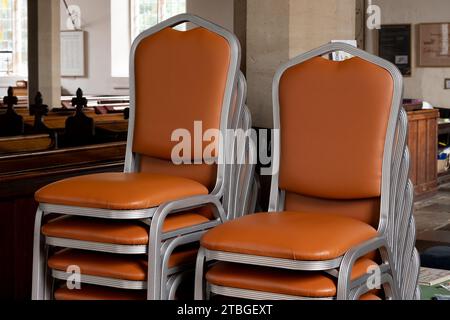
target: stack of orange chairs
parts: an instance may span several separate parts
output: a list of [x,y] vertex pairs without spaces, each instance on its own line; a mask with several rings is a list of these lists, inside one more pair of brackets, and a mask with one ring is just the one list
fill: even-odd
[[[418,278],[420,263],[415,245],[415,222],[412,214],[413,188],[408,178],[409,168],[409,152],[406,146],[407,128],[407,116],[402,107],[403,79],[397,68],[387,61],[345,44],[336,43],[327,45],[301,55],[281,66],[275,76],[273,86],[273,112],[276,137],[273,148],[273,172],[269,213],[259,213],[228,222],[215,228],[202,237],[197,263],[195,293],[196,299],[206,299],[212,296],[223,296],[248,299],[324,299],[328,300],[389,299],[419,299]],[[341,51],[351,54],[352,58],[342,61],[328,59],[330,54]]]
[[[193,15],[180,15],[164,22],[142,33],[133,44],[131,55],[130,84],[131,106],[126,160],[124,173],[104,173],[71,178],[47,186],[35,193],[39,208],[36,215],[33,276],[33,299],[79,300],[150,299],[176,299],[178,286],[193,273],[200,238],[206,230],[251,211],[250,199],[255,193],[253,179],[254,165],[249,162],[249,154],[254,145],[251,139],[245,140],[245,147],[236,152],[229,150],[234,144],[227,139],[226,131],[232,129],[246,129],[251,127],[251,117],[245,104],[246,82],[240,71],[240,45],[235,36],[221,27]],[[190,154],[188,147],[175,160],[173,153],[179,142],[187,142],[197,149],[200,138],[200,154]],[[184,32],[173,28],[183,23],[191,23],[197,27]],[[210,141],[204,142],[203,131],[220,133]],[[224,163],[224,158],[229,154],[243,162]],[[188,141],[177,141],[179,132],[188,134]],[[199,138],[195,124],[200,124],[203,129]],[[208,149],[211,154],[209,159],[203,158]]]

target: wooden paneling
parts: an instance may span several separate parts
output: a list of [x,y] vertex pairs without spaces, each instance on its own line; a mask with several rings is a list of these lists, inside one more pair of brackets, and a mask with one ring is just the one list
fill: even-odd
[[36,205],[33,200],[32,195],[28,197],[6,200],[4,199],[0,201],[0,211],[2,221],[0,225],[0,254],[1,258],[0,271],[0,289],[0,299],[10,299],[23,300],[29,297],[30,293],[31,273],[34,214],[36,210]]
[[417,183],[417,161],[413,160],[414,157],[417,153],[418,148],[417,146],[418,142],[416,138],[418,134],[418,122],[416,121],[410,121],[409,124],[409,130],[408,143],[411,156],[411,163],[410,176],[411,180],[415,186]]
[[436,191],[438,186],[437,173],[437,150],[438,144],[437,139],[439,110],[420,110],[408,113],[409,123],[409,133],[408,142],[411,158],[411,164],[410,177],[415,187],[415,193],[417,197],[420,197]]
[[0,263],[0,300],[10,299],[14,298],[14,245],[14,201],[8,201],[6,200],[1,202],[0,207],[0,258],[1,256]]
[[123,171],[123,167],[126,147],[125,143],[111,143],[102,145],[61,150],[55,150],[37,153],[0,157],[0,296],[0,300],[29,300],[31,295],[32,259],[34,222],[37,205],[34,200],[34,193],[40,188],[48,184],[68,177],[101,172],[114,172]]
[[426,173],[427,181],[432,182],[437,184],[437,165],[438,143],[438,123],[439,113],[436,113],[436,118],[430,118],[427,122],[428,126],[427,127],[427,134],[426,134],[428,138],[427,142]]

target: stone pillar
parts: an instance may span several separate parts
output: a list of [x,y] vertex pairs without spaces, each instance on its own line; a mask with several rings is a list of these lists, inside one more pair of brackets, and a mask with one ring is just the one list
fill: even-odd
[[268,128],[272,127],[272,81],[276,70],[282,62],[286,62],[289,58],[289,13],[290,11],[289,0],[248,0],[247,19],[247,69],[248,91],[248,105],[252,113],[254,126]]
[[254,126],[272,128],[272,83],[275,72],[281,64],[286,62],[293,57],[334,40],[355,40],[356,1],[354,0],[248,0],[247,37],[247,74],[249,85],[248,104],[253,114]]
[[219,25],[235,33],[240,41],[242,50],[242,61],[241,68],[244,73],[246,72],[246,62],[247,26],[247,0],[187,0],[187,13],[195,14]]
[[28,50],[29,76],[29,94],[30,104],[34,101],[34,97],[39,90],[44,98],[44,102],[50,106],[50,108],[61,106],[61,84],[60,61],[60,0],[28,0],[28,16],[29,46]]
[[234,0],[186,0],[186,9],[187,13],[194,14],[211,21],[233,32],[234,22]]
[[247,66],[246,56],[247,54],[247,0],[234,0],[234,19],[233,28],[234,32],[240,41],[242,53],[241,68],[244,74],[246,74]]
[[355,0],[290,0],[290,56],[291,58],[334,40],[355,40],[356,4]]

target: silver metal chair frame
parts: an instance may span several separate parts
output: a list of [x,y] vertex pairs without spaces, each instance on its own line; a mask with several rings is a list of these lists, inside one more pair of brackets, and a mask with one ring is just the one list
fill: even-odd
[[[203,231],[180,236],[165,242],[162,247],[163,274],[161,283],[162,297],[163,300],[167,299],[170,295],[170,290],[174,290],[169,282],[173,276],[193,269],[195,263],[190,263],[169,268],[169,260],[175,249],[180,246],[186,244],[194,243],[199,241],[205,232]],[[81,283],[95,285],[103,286],[120,289],[133,290],[146,290],[148,285],[147,281],[135,281],[118,279],[87,275],[81,275]],[[53,278],[58,280],[67,281],[72,274],[63,271],[55,270],[51,270],[51,274]],[[166,291],[168,287],[169,291]]]
[[167,295],[165,300],[169,300],[172,301],[176,300],[176,294],[182,282],[186,280],[189,276],[193,276],[194,272],[194,269],[176,274],[170,277],[168,281],[167,282],[166,289],[162,291],[167,293]]
[[161,284],[162,290],[162,295],[161,300],[170,300],[171,290],[165,290],[170,283],[171,279],[171,276],[181,271],[184,272],[194,269],[195,265],[194,263],[186,266],[181,270],[177,272],[171,272],[171,270],[168,266],[170,257],[175,249],[180,246],[184,244],[194,243],[199,241],[205,232],[199,232],[201,233],[192,234],[185,236],[176,238],[169,241],[165,242],[163,247],[164,255],[162,266]]
[[233,144],[231,150],[237,154],[236,165],[233,165],[230,170],[230,190],[229,194],[231,202],[229,202],[228,206],[230,209],[228,219],[232,220],[254,212],[256,201],[255,197],[256,197],[258,190],[254,175],[255,173],[255,164],[257,163],[256,138],[252,136],[253,132],[251,129],[252,120],[250,112],[246,105],[244,106],[238,127],[238,130],[243,130],[246,135],[245,140],[243,145],[239,146],[240,141],[233,139]]
[[[275,76],[273,86],[274,129],[279,131],[280,125],[279,84],[284,72],[294,66],[315,57],[338,51],[343,51],[377,65],[390,73],[394,83],[394,89],[389,122],[386,137],[382,170],[382,182],[380,220],[377,237],[350,250],[343,256],[332,260],[318,261],[299,261],[216,251],[211,251],[201,247],[197,260],[195,294],[197,300],[204,299],[205,288],[208,295],[210,291],[239,295],[239,297],[251,299],[259,296],[252,292],[239,291],[234,288],[219,288],[204,283],[204,267],[207,262],[214,260],[245,264],[256,265],[285,269],[309,271],[334,271],[339,268],[337,299],[342,300],[352,299],[351,290],[358,289],[362,286],[358,281],[351,281],[351,275],[354,264],[357,260],[369,253],[378,250],[381,255],[382,261],[381,268],[383,277],[390,277],[391,281],[389,288],[393,299],[413,299],[418,297],[418,283],[419,261],[417,252],[414,248],[415,240],[415,226],[412,214],[413,193],[411,184],[408,180],[409,164],[409,154],[406,144],[407,129],[408,125],[406,113],[402,108],[403,88],[403,77],[397,68],[392,64],[380,58],[361,50],[342,43],[332,43],[298,56],[279,68]],[[273,157],[273,173],[269,210],[273,213],[283,211],[285,191],[279,189],[279,177],[281,136],[276,133],[275,138]],[[277,295],[258,293],[260,297],[277,299]]]
[[[53,213],[111,219],[151,219],[148,247],[146,251],[149,258],[148,276],[147,287],[149,300],[159,299],[161,295],[161,251],[162,241],[168,237],[161,233],[165,218],[170,214],[208,205],[213,205],[216,221],[203,225],[180,230],[179,235],[206,229],[218,224],[227,220],[227,216],[221,203],[221,199],[226,192],[224,184],[226,172],[224,163],[226,140],[219,148],[219,160],[216,186],[210,195],[186,198],[163,204],[156,208],[149,208],[145,210],[108,210],[84,208],[46,204],[40,204],[36,214],[34,241],[33,266],[33,282],[32,297],[34,301],[49,297],[47,291],[48,284],[48,271],[46,267],[47,255],[46,242],[40,231],[43,217],[48,214]],[[133,152],[134,127],[135,123],[135,56],[137,48],[142,40],[166,28],[170,28],[188,22],[206,29],[219,35],[226,39],[230,47],[230,64],[222,108],[220,127],[223,136],[226,136],[226,130],[232,128],[230,109],[232,104],[233,92],[238,85],[240,58],[240,45],[235,35],[217,25],[196,16],[186,14],[182,14],[167,20],[143,32],[133,43],[130,58],[130,113],[129,128],[125,166],[125,173],[139,172],[139,165],[140,155]],[[72,245],[102,251],[109,250],[122,252],[128,250],[122,247],[109,248],[90,243],[71,243],[65,242],[64,245]],[[60,245],[59,240],[53,239],[46,240],[53,245]],[[141,253],[144,248],[139,248]],[[176,236],[175,232],[172,236]]]
[[[392,289],[394,286],[394,281],[391,275],[389,274],[382,274],[381,278],[381,282],[385,295],[385,299],[388,300],[392,300],[393,298],[393,294]],[[350,300],[358,300],[365,294],[369,293],[371,290],[365,286],[361,286],[361,287],[353,289],[350,294]]]
[[335,298],[316,298],[316,299],[304,297],[288,295],[271,293],[259,291],[233,288],[217,286],[213,285],[209,285],[208,290],[207,297],[213,294],[216,295],[224,296],[242,299],[259,300],[270,300],[274,301],[281,300],[301,301],[312,300],[321,300],[328,301],[335,300]]

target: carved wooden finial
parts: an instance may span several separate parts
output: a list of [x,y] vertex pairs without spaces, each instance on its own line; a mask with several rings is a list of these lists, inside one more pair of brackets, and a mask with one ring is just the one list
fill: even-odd
[[83,112],[83,108],[87,106],[87,99],[83,95],[83,91],[79,88],[76,93],[76,97],[72,99],[72,106],[76,106],[76,113],[74,116],[67,118],[66,122],[65,139],[65,144],[68,146],[74,146],[85,145],[90,144],[94,142],[95,134],[95,124],[94,119],[89,117]]
[[41,92],[38,91],[35,97],[35,104],[38,105],[42,105],[43,103],[43,98]]
[[43,116],[48,114],[49,107],[48,106],[43,104],[43,98],[41,92],[37,92],[36,96],[35,97],[35,104],[30,106],[30,115],[39,115]]
[[14,106],[18,104],[18,99],[17,97],[13,95],[13,88],[11,87],[9,87],[7,92],[7,96],[4,97],[3,100],[4,105],[6,105],[8,109],[8,112],[14,111]]
[[77,113],[80,113],[84,107],[87,107],[87,100],[84,96],[83,98],[83,92],[80,87],[77,91],[76,93],[76,97],[72,99],[72,106],[76,107]]
[[7,107],[7,112],[0,115],[0,137],[7,136],[13,136],[22,135],[24,132],[24,121],[22,116],[17,114],[14,109],[14,106],[18,104],[18,98],[13,95],[13,88],[9,86],[8,91],[8,95],[3,98],[3,102]]
[[30,115],[35,117],[34,122],[34,127],[35,131],[47,131],[47,127],[44,125],[43,121],[43,117],[47,115],[49,110],[48,106],[43,104],[43,98],[41,93],[39,92],[38,91],[35,97],[35,104],[30,106]]

